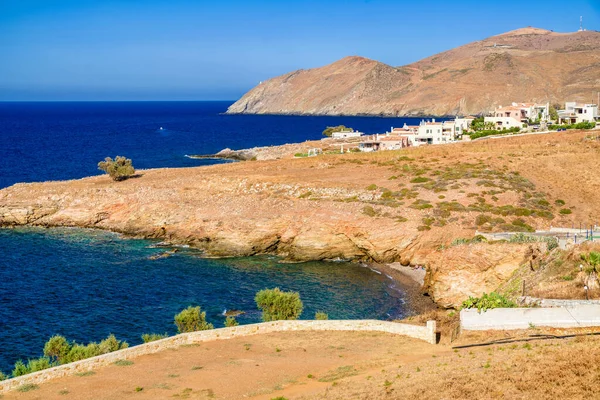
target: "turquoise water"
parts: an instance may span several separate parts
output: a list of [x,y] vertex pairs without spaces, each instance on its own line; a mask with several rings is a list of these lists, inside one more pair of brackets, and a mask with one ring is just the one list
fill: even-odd
[[171,249],[156,247],[157,241],[123,239],[119,235],[102,231],[71,229],[18,228],[0,230],[0,369],[8,373],[16,360],[40,356],[45,342],[51,335],[60,334],[79,342],[97,341],[112,333],[133,345],[141,343],[140,334],[153,332],[175,334],[173,316],[188,305],[199,305],[206,311],[208,320],[218,327],[224,326],[224,310],[233,309],[245,311],[238,319],[241,324],[259,322],[260,316],[253,301],[255,293],[264,288],[278,287],[299,292],[305,306],[302,319],[312,319],[316,311],[326,311],[332,319],[376,318],[383,319],[401,317],[409,313],[402,294],[388,277],[357,264],[314,262],[295,264],[280,263],[276,258],[263,257],[219,260],[202,258],[200,252],[183,248],[169,258],[151,259]]

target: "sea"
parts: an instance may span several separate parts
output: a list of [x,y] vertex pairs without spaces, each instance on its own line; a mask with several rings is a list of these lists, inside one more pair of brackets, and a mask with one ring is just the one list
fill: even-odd
[[[261,257],[219,260],[203,258],[201,252],[182,247],[169,258],[156,258],[166,250],[156,241],[131,239],[109,232],[68,228],[0,228],[0,370],[9,374],[15,362],[41,356],[44,344],[52,335],[59,334],[79,343],[101,340],[111,333],[132,345],[139,344],[143,333],[176,334],[173,315],[190,305],[200,306],[215,327],[223,327],[226,310],[242,311],[237,320],[242,324],[260,322],[260,315],[254,302],[254,294],[261,289],[275,287],[299,292],[305,308],[301,318],[310,320],[317,311],[327,312],[331,319],[390,319],[401,318],[412,313],[401,288],[388,276],[361,264],[341,262],[313,262],[290,264],[273,257]],[[224,115],[231,102],[0,102],[0,189],[22,182],[75,179],[100,174],[96,164],[106,157],[120,155],[131,158],[136,169],[202,166],[222,162],[214,159],[191,159],[188,155],[213,154],[224,148],[238,149],[298,142],[323,138],[321,133],[327,126],[346,125],[369,134],[386,132],[393,126],[418,124],[419,119],[366,117]]]

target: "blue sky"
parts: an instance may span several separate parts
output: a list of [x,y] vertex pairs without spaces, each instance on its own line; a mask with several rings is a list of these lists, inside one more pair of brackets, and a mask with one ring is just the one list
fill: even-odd
[[393,65],[403,65],[454,47],[521,27],[532,26],[563,32],[577,31],[580,15],[584,15],[584,25],[589,29],[600,30],[600,0],[544,1],[506,1],[490,3],[486,1],[451,1],[335,0],[279,1],[129,0],[0,0],[0,100],[235,100],[260,81],[297,69],[321,66],[348,55],[361,55]]

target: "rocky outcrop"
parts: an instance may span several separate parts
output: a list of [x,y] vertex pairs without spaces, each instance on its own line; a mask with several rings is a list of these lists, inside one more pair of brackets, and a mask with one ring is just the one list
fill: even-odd
[[527,248],[532,245],[501,243],[496,244],[479,243],[453,247],[432,253],[427,258],[428,267],[425,279],[424,289],[438,305],[448,308],[459,308],[464,300],[470,296],[479,297],[485,292],[489,293],[495,290],[510,278],[514,271],[518,269],[520,265],[527,261],[526,256]]
[[498,105],[507,105],[514,101],[562,103],[566,101],[586,101],[597,88],[600,74],[600,32],[591,31],[561,34],[541,29],[525,28],[471,43],[402,67],[395,67],[361,57],[347,57],[324,67],[292,72],[260,83],[229,108],[228,113],[266,114],[355,115],[362,114],[399,116],[475,114],[486,112]]

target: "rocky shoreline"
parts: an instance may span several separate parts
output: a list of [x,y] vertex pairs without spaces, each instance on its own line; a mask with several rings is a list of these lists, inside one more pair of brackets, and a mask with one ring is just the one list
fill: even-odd
[[[556,160],[552,158],[540,158],[536,162],[549,162],[545,167],[534,167],[530,155],[539,150],[539,137],[518,137],[493,144],[498,157],[483,164],[479,156],[490,147],[490,142],[465,143],[369,154],[324,154],[318,157],[294,158],[294,151],[313,143],[267,147],[257,154],[265,160],[229,163],[204,167],[139,170],[139,178],[114,183],[105,175],[64,182],[24,183],[0,190],[0,226],[78,227],[108,230],[139,238],[156,238],[178,245],[189,245],[203,251],[207,257],[239,257],[269,254],[291,261],[328,260],[338,259],[371,263],[426,267],[421,293],[426,293],[441,307],[458,307],[466,297],[497,290],[525,260],[527,245],[468,243],[481,224],[517,222],[521,226],[545,227],[566,217],[546,206],[556,216],[554,221],[533,217],[502,217],[484,210],[511,210],[510,205],[547,196],[524,176],[547,180],[545,172]],[[563,165],[578,165],[580,160],[594,158],[595,146],[580,147],[586,133],[544,135],[546,154],[553,153]],[[582,193],[571,196],[576,199],[589,199],[586,186],[574,186],[560,174],[554,174],[559,189]],[[588,212],[586,203],[569,201],[580,212]],[[572,198],[560,193],[539,204],[553,204],[556,198]],[[523,171],[522,175],[505,172],[508,167]],[[464,245],[450,245],[458,238],[464,238]],[[334,139],[317,142],[336,146]],[[451,171],[448,179],[437,171]]]

